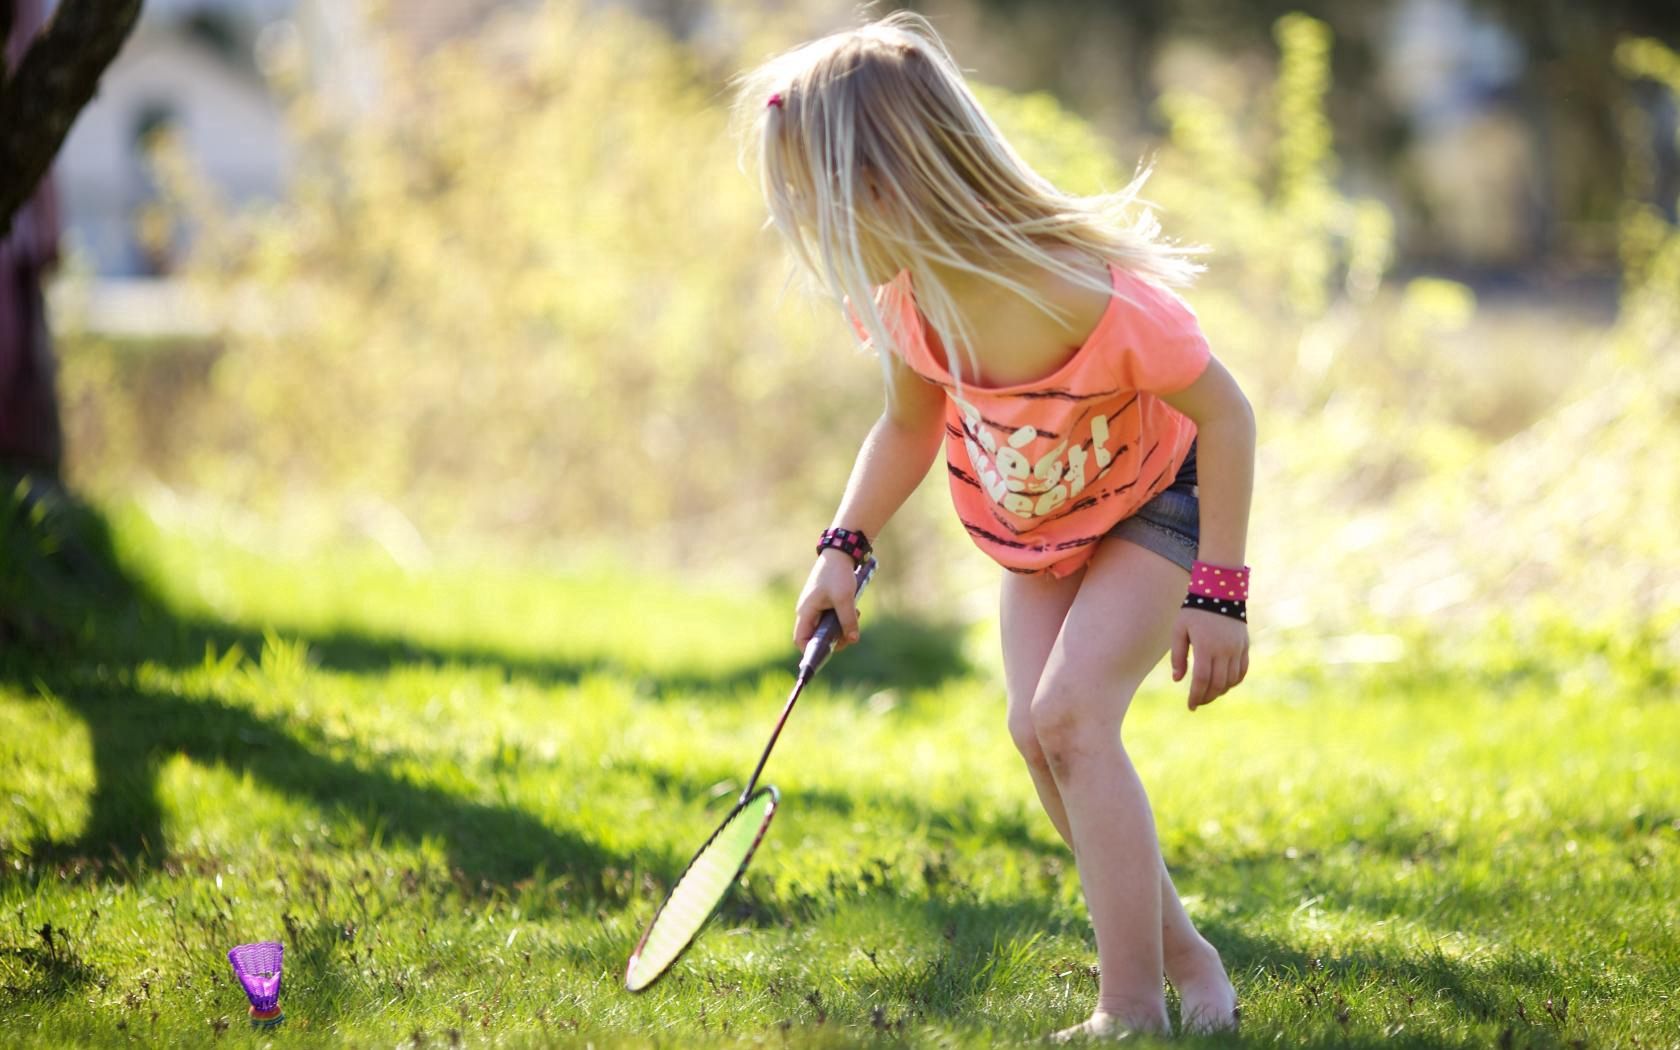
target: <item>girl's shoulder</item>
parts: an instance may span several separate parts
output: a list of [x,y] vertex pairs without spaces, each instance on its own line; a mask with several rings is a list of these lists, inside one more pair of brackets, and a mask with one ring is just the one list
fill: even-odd
[[1087,276],[1084,281],[1050,270],[1040,271],[1032,282],[1034,290],[1062,321],[1062,325],[1071,333],[1096,333],[1111,314],[1129,315],[1134,323],[1175,327],[1194,322],[1194,312],[1177,291],[1153,277],[1130,266],[1123,260],[1096,256],[1083,249],[1069,246],[1051,250],[1063,263]]
[[1168,286],[1118,264],[1115,268],[1115,303],[1107,333],[1108,350],[1122,384],[1131,389],[1158,395],[1171,393],[1190,385],[1205,369],[1213,354],[1193,308],[1178,292]]
[[1113,272],[1115,292],[1133,303],[1140,309],[1153,309],[1173,312],[1189,309],[1189,305],[1178,290],[1150,275],[1138,271],[1119,261],[1112,261],[1110,265]]
[[[920,315],[916,308],[909,271],[901,270],[895,277],[873,289],[873,304],[894,342],[889,349],[902,351],[904,341],[918,334]],[[873,339],[852,300],[848,297],[842,303],[848,322],[856,333],[862,346],[873,347]]]
[[1136,333],[1149,333],[1162,338],[1180,337],[1192,333],[1200,334],[1200,323],[1194,309],[1179,291],[1147,275],[1138,272],[1120,263],[1113,263],[1115,308],[1121,322],[1120,329]]

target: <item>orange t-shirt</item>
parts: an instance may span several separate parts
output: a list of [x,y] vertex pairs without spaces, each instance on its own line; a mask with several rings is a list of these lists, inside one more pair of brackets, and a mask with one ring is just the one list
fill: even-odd
[[1171,484],[1197,431],[1192,421],[1159,399],[1196,381],[1212,356],[1192,309],[1174,293],[1111,263],[1114,293],[1102,318],[1081,347],[1051,375],[1032,383],[983,388],[965,380],[960,397],[944,360],[930,349],[906,271],[878,290],[878,302],[910,370],[947,391],[946,456],[952,497],[958,514],[975,544],[1010,571],[1067,576],[1086,564],[1107,531]]

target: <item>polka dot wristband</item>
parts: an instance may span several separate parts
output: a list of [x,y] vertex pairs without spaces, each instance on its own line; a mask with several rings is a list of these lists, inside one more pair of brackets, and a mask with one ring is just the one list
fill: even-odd
[[1189,595],[1231,601],[1245,602],[1248,596],[1250,568],[1246,566],[1238,568],[1214,565],[1197,560],[1192,563]]
[[1246,600],[1228,600],[1192,594],[1188,594],[1180,607],[1199,609],[1238,619],[1246,623]]

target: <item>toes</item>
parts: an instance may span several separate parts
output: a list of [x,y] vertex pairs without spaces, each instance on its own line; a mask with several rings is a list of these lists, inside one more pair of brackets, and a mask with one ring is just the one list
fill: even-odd
[[1198,1010],[1186,1014],[1183,1021],[1183,1030],[1188,1033],[1199,1034],[1234,1031],[1238,1028],[1240,1017],[1240,1008],[1233,1006],[1228,1013],[1220,1009]]

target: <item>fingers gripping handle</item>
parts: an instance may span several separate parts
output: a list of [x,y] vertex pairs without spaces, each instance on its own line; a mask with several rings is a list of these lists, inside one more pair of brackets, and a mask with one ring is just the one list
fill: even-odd
[[[798,672],[799,681],[804,682],[810,679],[831,654],[832,648],[842,629],[837,614],[830,608],[822,614],[815,632],[804,648]],[[870,580],[877,566],[876,558],[868,557],[855,568],[856,595],[860,595]]]

